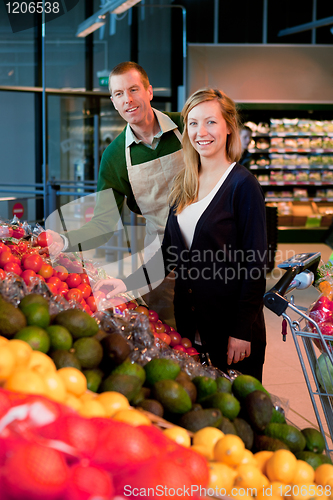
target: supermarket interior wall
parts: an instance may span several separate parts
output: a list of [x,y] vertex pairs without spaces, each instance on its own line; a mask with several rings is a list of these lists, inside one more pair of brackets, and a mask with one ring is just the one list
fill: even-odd
[[220,87],[237,102],[260,102],[265,101],[274,102],[278,101],[285,102],[333,102],[333,45],[227,45],[189,44],[189,63],[188,68],[189,94],[201,87],[207,86]]

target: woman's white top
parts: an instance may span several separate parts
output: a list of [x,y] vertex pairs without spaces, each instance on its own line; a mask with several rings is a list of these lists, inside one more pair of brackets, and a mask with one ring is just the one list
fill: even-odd
[[237,162],[233,162],[226,171],[221,177],[213,189],[211,190],[209,194],[199,201],[185,207],[183,211],[177,216],[177,220],[183,237],[188,249],[190,249],[192,242],[196,226],[198,221],[203,213],[211,202],[217,192],[232,170],[236,163]]

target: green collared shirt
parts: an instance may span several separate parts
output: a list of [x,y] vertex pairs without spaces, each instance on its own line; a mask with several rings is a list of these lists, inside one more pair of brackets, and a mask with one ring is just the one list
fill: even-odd
[[150,149],[155,150],[159,142],[162,135],[167,132],[177,129],[177,125],[165,114],[153,108],[152,108],[157,119],[160,129],[160,131],[155,135],[153,139],[152,144],[148,144],[141,140],[136,137],[134,133],[129,124],[128,123],[126,127],[126,131],[125,146],[128,147],[135,143],[137,144],[141,143],[145,146]]

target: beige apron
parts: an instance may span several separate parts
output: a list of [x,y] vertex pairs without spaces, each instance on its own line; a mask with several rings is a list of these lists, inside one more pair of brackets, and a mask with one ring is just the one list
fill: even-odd
[[[168,199],[174,177],[184,168],[183,151],[180,150],[160,158],[132,166],[129,146],[125,151],[127,168],[129,179],[137,204],[146,220],[145,255],[145,262],[160,248],[160,243],[163,236],[169,211]],[[174,323],[173,316],[170,319],[170,304],[167,304],[166,297],[158,299],[160,306],[150,296],[159,296],[165,294],[165,289],[162,294],[163,283],[156,288],[157,289],[144,297],[150,307],[158,312],[165,322],[169,318],[168,324]],[[178,129],[174,129],[175,134],[181,142],[181,135]],[[167,278],[163,281],[169,281],[168,288],[174,284],[172,280]],[[169,310],[163,314],[162,309]]]

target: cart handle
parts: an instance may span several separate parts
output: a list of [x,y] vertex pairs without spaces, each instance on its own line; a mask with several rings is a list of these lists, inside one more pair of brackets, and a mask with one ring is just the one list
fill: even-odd
[[[275,285],[275,286],[264,295],[264,302],[265,306],[279,316],[285,312],[289,302],[284,296],[295,277],[297,275],[305,271],[308,271],[315,274],[321,258],[320,252],[304,254],[299,254],[279,265],[279,268],[286,269],[286,273],[281,278]],[[297,286],[293,288],[297,288]]]

